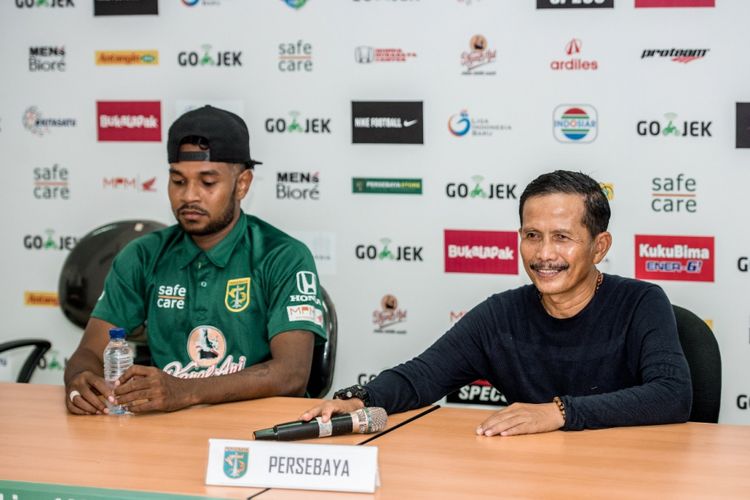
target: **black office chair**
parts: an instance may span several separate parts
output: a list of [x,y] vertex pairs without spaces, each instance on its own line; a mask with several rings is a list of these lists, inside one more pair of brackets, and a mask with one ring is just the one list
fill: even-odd
[[692,312],[679,306],[673,305],[680,341],[690,369],[693,392],[693,402],[689,420],[695,422],[718,423],[721,398],[721,358],[718,344],[713,333],[706,323]]
[[51,343],[43,339],[23,339],[0,343],[0,353],[19,348],[34,346],[34,348],[27,357],[17,377],[16,382],[21,383],[29,383],[33,372],[44,355],[51,347]]
[[323,343],[315,346],[314,351],[310,375],[307,386],[307,393],[310,397],[317,398],[323,398],[328,392],[332,384],[335,365],[335,360],[337,341],[337,314],[332,300],[326,290],[321,287],[324,308],[327,321],[326,326],[327,340]]

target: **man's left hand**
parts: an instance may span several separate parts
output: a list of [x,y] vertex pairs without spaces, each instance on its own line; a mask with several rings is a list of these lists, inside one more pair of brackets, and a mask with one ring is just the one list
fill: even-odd
[[506,436],[547,432],[557,430],[565,424],[557,404],[553,403],[534,404],[520,403],[514,403],[508,407],[492,415],[483,422],[476,430],[477,435],[492,436],[497,435]]
[[170,375],[155,367],[149,367],[137,365],[132,365],[120,378],[114,392],[117,404],[126,405],[131,412],[138,413],[153,411],[175,411],[194,404],[190,399],[190,394],[184,387],[186,381]]

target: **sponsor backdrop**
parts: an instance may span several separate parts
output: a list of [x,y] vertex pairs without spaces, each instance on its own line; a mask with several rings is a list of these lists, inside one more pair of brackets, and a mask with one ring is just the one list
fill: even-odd
[[[170,123],[185,111],[209,102],[241,114],[250,126],[253,155],[262,161],[244,208],[305,241],[315,255],[322,282],[337,304],[340,329],[334,388],[369,380],[382,369],[418,354],[476,304],[490,295],[528,282],[518,259],[518,199],[525,185],[540,173],[558,168],[581,170],[597,177],[612,202],[614,245],[601,270],[660,283],[673,302],[691,309],[711,325],[722,349],[724,372],[722,422],[750,423],[750,362],[750,234],[746,231],[750,178],[750,68],[744,62],[746,20],[750,18],[750,2],[722,0],[285,0],[244,1],[232,0],[8,0],[0,5],[0,53],[4,62],[0,98],[0,146],[5,178],[4,250],[0,310],[5,323],[0,338],[47,337],[53,344],[33,382],[60,383],[64,366],[82,332],[66,320],[57,306],[57,283],[63,261],[80,238],[94,228],[115,220],[150,219],[172,224],[167,197],[166,132]],[[503,404],[501,393],[479,380],[448,398],[453,403]],[[21,367],[20,355],[0,354],[0,379],[11,380]]]

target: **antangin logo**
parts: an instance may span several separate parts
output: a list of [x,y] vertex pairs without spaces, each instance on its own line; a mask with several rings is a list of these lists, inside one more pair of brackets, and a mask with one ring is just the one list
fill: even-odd
[[159,64],[159,55],[158,50],[123,50],[119,51],[95,51],[95,64],[101,66],[124,65],[128,66],[133,65],[141,65],[154,66]]
[[251,287],[250,289],[251,280],[251,277],[232,279],[227,281],[225,297],[225,304],[228,310],[232,312],[240,312],[244,310],[249,306],[251,299]]

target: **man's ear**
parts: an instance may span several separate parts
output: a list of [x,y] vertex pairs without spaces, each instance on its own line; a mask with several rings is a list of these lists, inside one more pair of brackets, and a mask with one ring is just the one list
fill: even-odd
[[611,247],[612,243],[612,234],[606,231],[597,235],[594,239],[593,245],[594,247],[594,264],[600,263],[604,258],[608,252]]
[[253,180],[253,174],[252,170],[248,168],[244,168],[242,172],[238,176],[237,181],[236,198],[241,201],[248,193]]

